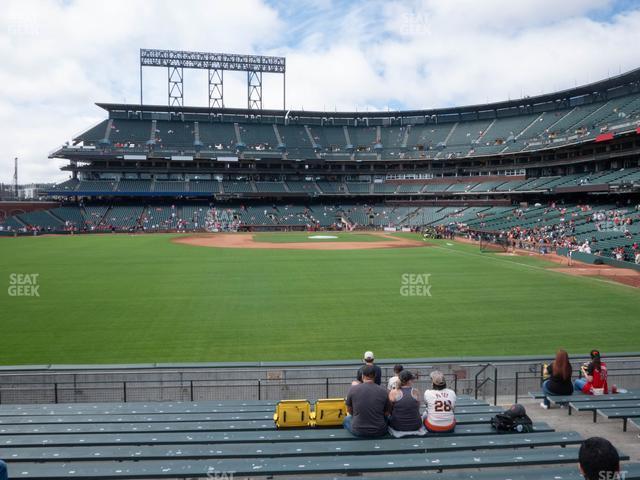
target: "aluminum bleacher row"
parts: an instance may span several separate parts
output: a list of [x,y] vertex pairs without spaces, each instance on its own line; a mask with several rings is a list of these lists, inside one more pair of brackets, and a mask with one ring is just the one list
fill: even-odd
[[451,119],[442,123],[371,127],[367,125],[334,125],[328,120],[322,124],[296,124],[294,120],[286,124],[237,117],[238,121],[150,120],[111,118],[86,131],[74,139],[75,143],[82,142],[84,146],[127,150],[131,152],[150,149],[186,152],[204,151],[222,154],[235,153],[242,155],[247,152],[267,158],[280,158],[285,155],[298,158],[350,159],[369,160],[401,158],[410,159],[430,158],[443,159],[532,151],[584,141],[593,141],[601,132],[616,131],[625,126],[634,131],[640,118],[640,94],[634,93],[607,100],[550,111],[504,115],[483,120],[473,119]]
[[[336,475],[355,475],[374,472],[377,478],[418,478],[450,479],[469,478],[578,479],[577,449],[583,438],[576,432],[556,432],[545,423],[534,423],[534,432],[526,434],[495,434],[488,421],[500,409],[466,397],[460,397],[456,410],[458,425],[454,434],[429,434],[425,437],[403,438],[359,439],[340,428],[276,430],[272,420],[275,403],[270,401],[210,401],[191,403],[151,403],[16,405],[0,405],[0,450],[9,467],[10,478],[41,479],[70,478],[96,479],[155,478],[209,478],[233,472],[234,478],[293,475],[297,478],[332,478]],[[640,464],[623,464],[627,480],[640,478]],[[628,460],[627,456],[621,451],[621,459]]]
[[573,411],[578,412],[591,412],[593,416],[593,422],[596,423],[599,415],[606,419],[622,419],[623,431],[627,431],[629,421],[640,428],[640,392],[632,391],[621,393],[601,395],[587,395],[580,392],[575,392],[571,395],[546,395],[538,391],[529,393],[534,398],[542,398],[546,397],[552,405],[556,405],[567,406],[568,415],[571,415]]
[[192,180],[146,180],[138,179],[106,180],[69,180],[52,187],[47,193],[56,196],[173,196],[206,197],[224,194],[228,195],[247,194],[254,196],[261,194],[289,196],[346,195],[406,195],[410,194],[435,195],[475,194],[487,192],[554,192],[569,188],[591,187],[595,185],[614,186],[640,184],[640,168],[629,168],[620,170],[549,177],[531,178],[523,180],[495,180],[489,177],[481,181],[478,177],[468,180],[461,178],[453,178],[449,181],[440,177],[437,181],[372,183],[368,182],[302,181],[220,181],[208,179]]

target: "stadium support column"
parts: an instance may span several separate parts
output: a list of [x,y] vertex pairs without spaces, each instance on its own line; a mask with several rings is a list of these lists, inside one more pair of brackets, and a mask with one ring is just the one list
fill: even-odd
[[248,109],[262,109],[262,72],[249,70],[247,74],[248,80]]
[[183,67],[168,66],[168,106],[177,106],[181,107],[184,105],[183,96]]
[[223,76],[224,70],[216,69],[209,69],[208,71],[209,109],[218,108],[224,108],[223,93]]

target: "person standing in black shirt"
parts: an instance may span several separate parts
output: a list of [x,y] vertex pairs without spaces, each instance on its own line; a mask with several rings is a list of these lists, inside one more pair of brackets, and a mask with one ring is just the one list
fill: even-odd
[[353,383],[363,383],[363,377],[362,373],[364,368],[367,366],[372,366],[375,371],[375,376],[374,383],[381,386],[382,374],[381,368],[374,364],[374,355],[372,351],[367,351],[364,355],[364,359],[365,365],[358,370],[357,375],[357,382]]

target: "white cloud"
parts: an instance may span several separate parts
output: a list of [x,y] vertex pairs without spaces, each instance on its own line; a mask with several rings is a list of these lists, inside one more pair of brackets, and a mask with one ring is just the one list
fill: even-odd
[[[633,46],[640,44],[640,9],[611,16],[596,15],[612,7],[613,0],[544,0],[372,1],[355,2],[321,1],[266,3],[262,0],[158,2],[114,0],[107,2],[82,1],[63,3],[52,0],[16,1],[3,2],[4,13],[0,20],[0,86],[0,136],[0,180],[10,181],[14,155],[21,158],[21,182],[65,179],[66,175],[58,170],[61,162],[46,159],[48,151],[106,116],[103,111],[92,105],[95,101],[138,102],[138,48],[160,48],[287,55],[287,103],[290,108],[321,109],[384,109],[388,105],[422,108],[479,103],[547,92],[597,80],[638,66]],[[166,103],[166,71],[145,69],[145,103]],[[186,72],[186,103],[206,104],[206,82],[199,72]],[[227,106],[245,106],[243,75],[228,75],[225,90]],[[265,107],[281,107],[280,79],[265,77]]]

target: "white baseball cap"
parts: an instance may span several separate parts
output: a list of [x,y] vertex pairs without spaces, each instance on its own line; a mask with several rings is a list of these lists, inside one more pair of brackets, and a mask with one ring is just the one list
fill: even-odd
[[364,360],[374,360],[374,355],[372,351],[366,351],[364,354]]

